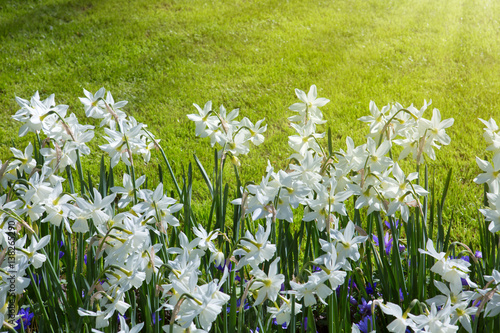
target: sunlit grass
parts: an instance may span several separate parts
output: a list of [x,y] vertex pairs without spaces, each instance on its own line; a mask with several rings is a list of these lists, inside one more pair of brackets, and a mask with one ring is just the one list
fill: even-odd
[[[241,173],[243,181],[259,181],[268,159],[279,167],[286,165],[286,134],[292,133],[287,124],[287,107],[295,101],[294,88],[305,90],[313,83],[319,87],[319,95],[332,101],[323,109],[337,147],[342,147],[348,134],[360,145],[367,128],[355,119],[368,113],[368,103],[373,100],[380,106],[397,101],[406,106],[413,102],[417,108],[430,98],[445,118],[455,117],[455,124],[448,132],[452,139],[451,145],[438,152],[438,160],[429,164],[431,175],[434,168],[438,192],[449,168],[453,168],[453,180],[450,187],[445,221],[453,220],[453,236],[468,243],[474,239],[476,209],[481,201],[482,188],[471,181],[479,171],[474,161],[476,155],[483,157],[482,125],[476,118],[495,116],[500,101],[498,20],[500,6],[498,2],[454,0],[445,2],[427,1],[252,1],[211,2],[203,1],[51,1],[3,1],[0,11],[0,153],[2,161],[8,157],[12,139],[19,147],[23,141],[17,138],[17,127],[9,117],[18,109],[13,96],[28,98],[38,89],[43,97],[56,92],[56,102],[69,104],[71,111],[82,117],[84,112],[75,96],[83,96],[83,88],[94,92],[102,86],[113,92],[116,100],[129,99],[127,111],[141,122],[147,123],[166,148],[176,173],[181,174],[196,152],[207,169],[211,169],[212,158],[206,143],[194,139],[194,130],[185,115],[194,111],[192,103],[202,104],[211,99],[216,106],[223,104],[229,109],[238,108],[254,118],[265,118],[269,126],[266,142],[243,161]],[[152,167],[158,163],[158,155],[152,159]],[[206,192],[192,194],[204,198]],[[97,162],[101,155],[93,155]]]

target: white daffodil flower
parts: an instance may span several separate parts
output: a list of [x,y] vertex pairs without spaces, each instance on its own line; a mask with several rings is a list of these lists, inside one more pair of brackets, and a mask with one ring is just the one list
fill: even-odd
[[31,242],[27,249],[23,248],[25,244],[26,240],[26,235],[25,235],[20,239],[16,243],[16,248],[21,256],[25,256],[30,264],[31,264],[36,268],[40,268],[47,259],[45,255],[37,252],[48,244],[50,240],[51,236],[47,235],[41,238],[38,242],[33,234],[31,237]]
[[426,299],[426,303],[430,305],[432,304],[436,304],[436,306],[441,307],[448,303],[449,303],[453,306],[459,303],[464,303],[462,302],[468,303],[476,297],[476,293],[473,291],[465,291],[461,290],[458,294],[453,293],[447,286],[445,283],[435,280],[434,283],[435,287],[444,295],[438,295],[427,300]]
[[484,173],[478,175],[474,180],[475,183],[480,184],[487,183],[489,187],[489,192],[494,193],[498,193],[500,190],[500,154],[498,154],[493,157],[493,164],[489,163],[489,162],[476,157],[476,162],[479,167]]
[[205,250],[201,249],[197,249],[200,242],[200,238],[195,238],[190,242],[185,234],[181,231],[178,235],[180,248],[175,247],[171,247],[167,249],[167,253],[181,254],[185,253],[188,257],[188,261],[196,260],[195,258],[201,257],[205,254]]
[[25,149],[24,153],[16,148],[12,147],[10,149],[13,154],[15,159],[12,163],[13,167],[15,165],[18,169],[21,174],[24,172],[29,175],[33,169],[36,165],[36,161],[33,158],[33,146],[30,141]]
[[191,120],[195,122],[196,128],[196,136],[200,136],[202,138],[207,137],[211,133],[213,128],[216,128],[219,121],[216,115],[212,115],[212,102],[208,101],[202,110],[197,104],[193,104],[198,111],[199,114],[188,114],[187,117]]
[[[120,101],[115,103],[114,99],[109,91],[106,94],[105,105],[101,100],[101,104],[103,107],[103,113],[99,115],[100,116],[96,118],[102,118],[100,125],[100,127],[107,126],[111,129],[115,129],[116,125],[117,117],[120,124],[127,118],[127,114],[119,109],[126,105],[129,101]],[[107,103],[108,107],[105,107]]]
[[494,135],[499,133],[499,128],[494,119],[492,118],[491,117],[489,121],[482,120],[484,119],[479,118],[480,121],[485,125],[483,137],[488,144],[492,144]]
[[459,327],[451,324],[451,316],[450,316],[452,309],[451,305],[448,304],[440,310],[438,312],[436,305],[432,303],[431,307],[431,311],[426,314],[424,314],[417,316],[409,314],[410,318],[414,321],[415,325],[412,329],[419,332],[423,330],[427,332],[434,332],[453,333],[458,331]]
[[462,302],[455,304],[452,308],[452,317],[450,323],[451,325],[455,325],[458,321],[462,325],[467,332],[472,333],[473,331],[471,323],[471,316],[477,315],[478,309],[476,306],[469,306],[469,302]]
[[[288,325],[291,319],[292,307],[292,302],[284,297],[280,295],[279,296],[283,301],[280,307],[275,303],[275,307],[267,307],[267,311],[270,313],[272,318],[275,318],[278,325],[283,325],[285,322]],[[295,302],[295,306],[294,311],[295,315],[301,312],[302,304],[299,302]]]
[[324,278],[326,276],[330,283],[330,287],[334,289],[343,284],[347,275],[347,273],[339,269],[344,268],[351,268],[347,263],[347,265],[342,261],[338,262],[336,250],[332,243],[329,243],[321,239],[322,243],[322,250],[327,252],[327,253],[315,259],[314,263],[320,267],[322,271],[316,273],[320,278]]
[[370,127],[370,134],[379,133],[386,124],[388,120],[388,112],[392,107],[389,105],[384,106],[381,110],[377,107],[374,101],[370,101],[369,108],[371,115],[369,116],[364,116],[358,119],[360,121],[369,123]]
[[318,134],[313,123],[309,121],[309,123],[303,126],[291,123],[291,125],[296,131],[298,135],[290,136],[288,143],[290,147],[303,156],[304,156],[309,149],[315,150],[314,151],[319,154],[323,154],[322,153],[321,149],[316,140],[325,137],[325,133]]
[[407,326],[414,327],[414,323],[411,319],[407,318],[408,314],[403,312],[399,305],[389,302],[385,304],[379,303],[381,309],[384,313],[392,316],[396,318],[386,327],[390,332],[399,333],[405,333]]
[[324,299],[334,292],[324,284],[328,277],[315,274],[308,276],[308,282],[304,284],[299,284],[293,281],[290,281],[290,285],[293,290],[287,292],[290,294],[295,294],[299,301],[304,297],[304,306],[308,307],[316,304],[316,300],[314,295],[317,295],[319,300],[326,305]]
[[71,196],[63,193],[62,185],[59,181],[53,188],[53,190],[48,197],[43,200],[43,202],[47,216],[40,222],[49,222],[56,226],[60,226],[62,222],[68,232],[71,233],[71,228],[69,223],[70,207],[71,206],[69,202],[73,200]]
[[288,108],[292,111],[297,112],[299,114],[288,118],[291,121],[306,124],[310,122],[314,124],[322,124],[326,122],[323,118],[323,116],[319,108],[327,104],[330,100],[323,98],[317,98],[317,89],[316,85],[312,85],[307,95],[306,96],[305,92],[299,89],[294,89],[297,96],[303,103],[295,103]]
[[165,195],[163,189],[164,188],[162,183],[160,183],[152,194],[146,191],[144,193],[144,201],[137,204],[132,207],[132,210],[139,214],[143,214],[145,218],[152,217],[158,224],[160,231],[166,233],[169,225],[175,227],[179,226],[179,221],[173,214],[183,208],[183,204],[177,204],[176,200]]
[[34,132],[36,133],[48,128],[57,116],[47,114],[51,111],[57,112],[60,116],[65,117],[68,106],[66,105],[61,105],[55,106],[53,93],[46,100],[40,101],[38,90],[29,101],[16,97],[16,101],[21,107],[12,118],[16,120],[24,123],[19,130],[19,136],[21,137],[25,135],[29,132]]
[[[121,194],[120,201],[119,199],[118,206],[120,208],[124,208],[133,200],[134,196],[134,185],[132,182],[132,177],[125,172],[123,175],[123,187],[117,186],[111,187],[111,191],[117,194]],[[144,175],[135,180],[135,188],[137,191],[137,196],[140,198],[145,198],[145,193],[140,190],[140,186],[144,183],[146,179],[145,175]]]
[[208,249],[211,251],[209,252],[215,252],[216,248],[212,241],[218,237],[218,235],[219,229],[212,230],[209,234],[206,230],[205,230],[201,224],[198,224],[198,227],[194,227],[192,228],[193,232],[197,237],[199,240],[198,245],[197,245],[200,249],[204,251]]
[[349,221],[343,233],[338,230],[330,230],[330,237],[337,241],[336,249],[338,257],[337,261],[341,261],[347,258],[352,259],[350,260],[358,261],[360,257],[358,250],[358,244],[366,241],[368,237],[366,236],[355,236],[355,227],[353,222]]
[[445,129],[453,125],[455,119],[451,118],[441,121],[441,115],[438,109],[433,109],[433,115],[430,121],[425,119],[421,119],[419,131],[422,133],[427,131],[427,136],[430,140],[435,141],[442,145],[448,145],[451,141],[450,137],[446,134]]
[[249,263],[253,267],[255,267],[264,261],[272,258],[276,250],[276,245],[271,243],[268,239],[271,231],[271,221],[267,219],[266,230],[260,224],[255,237],[247,230],[244,238],[240,239],[241,247],[233,252],[233,254],[242,256],[235,269],[238,270]]
[[144,323],[142,323],[138,324],[131,328],[129,328],[128,324],[127,324],[124,316],[119,316],[120,326],[120,331],[116,332],[119,333],[137,333],[141,331],[144,325]]
[[101,87],[95,94],[95,95],[84,89],[83,89],[85,97],[81,97],[79,98],[85,109],[85,113],[87,117],[98,118],[103,118],[105,113],[105,109],[104,111],[105,106],[102,100],[106,91],[104,87]]
[[254,304],[256,306],[260,304],[267,298],[274,302],[276,299],[281,288],[282,283],[286,280],[283,274],[277,274],[278,270],[278,263],[280,259],[279,257],[270,264],[268,275],[258,268],[255,268],[249,273],[255,276],[255,283],[254,281],[250,289],[258,290],[258,296]]
[[465,279],[470,285],[475,286],[469,278],[468,275],[470,263],[462,259],[450,259],[446,253],[442,252],[438,253],[434,248],[433,241],[429,239],[426,245],[426,250],[419,249],[419,252],[427,254],[437,259],[435,263],[430,270],[440,275],[444,280],[450,283],[450,290],[455,294],[459,294],[462,289],[462,279]]
[[247,139],[255,145],[257,146],[263,143],[264,142],[264,138],[263,134],[267,129],[267,125],[261,126],[262,122],[266,119],[262,119],[258,121],[257,121],[255,125],[246,117],[245,117],[240,121],[240,126],[244,126],[247,130],[247,134],[248,138]]

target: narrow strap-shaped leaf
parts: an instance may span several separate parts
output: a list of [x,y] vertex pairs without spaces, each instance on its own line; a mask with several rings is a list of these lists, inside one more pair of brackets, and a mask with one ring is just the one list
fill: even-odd
[[158,165],[158,169],[159,181],[160,183],[164,183],[163,178],[163,171],[161,165]]
[[106,168],[104,160],[104,155],[101,156],[100,169],[99,182],[99,186],[98,190],[102,196],[103,197],[105,197],[107,194],[107,185]]
[[331,137],[331,129],[329,126],[328,131],[328,148],[329,156],[332,156],[333,154],[332,135]]
[[89,190],[94,188],[93,183],[91,177],[90,171],[89,170],[87,175],[88,177],[89,192],[88,190],[89,195],[93,202],[94,198],[94,194],[93,190]]
[[444,244],[443,251],[447,251],[450,238],[451,234],[451,228],[453,220],[453,210],[452,212],[452,216],[449,222],[448,230],[446,235]]
[[68,181],[70,193],[75,193],[74,186],[74,179],[73,179],[71,167],[68,164],[66,167],[66,172],[68,177]]
[[289,327],[290,328],[290,332],[295,332],[296,325],[295,310],[295,295],[291,295],[291,301],[290,299],[291,305],[291,315]]
[[225,221],[227,205],[228,200],[229,184],[226,183],[224,189],[223,196],[222,209],[221,230],[222,232],[226,232],[225,227]]
[[193,154],[194,159],[197,165],[208,188],[211,196],[213,199],[213,187],[211,183],[210,179],[204,168],[196,155],[197,154]]
[[444,204],[447,194],[447,193],[449,186],[451,178],[452,173],[452,169],[450,167],[450,169],[447,176],[444,187],[443,192],[441,199],[441,203],[440,204],[442,210],[444,208]]

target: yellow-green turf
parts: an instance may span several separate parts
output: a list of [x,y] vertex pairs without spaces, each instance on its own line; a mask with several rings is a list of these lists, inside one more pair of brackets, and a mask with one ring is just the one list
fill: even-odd
[[[9,117],[18,110],[14,97],[30,98],[37,89],[43,98],[55,92],[57,103],[68,104],[84,123],[84,112],[77,97],[83,96],[82,88],[95,92],[103,86],[112,92],[116,100],[128,99],[127,111],[143,123],[160,139],[179,176],[195,152],[208,169],[212,168],[212,152],[207,141],[195,138],[193,125],[185,115],[194,112],[193,102],[202,105],[211,99],[216,107],[222,103],[229,109],[240,107],[240,114],[254,120],[265,117],[268,127],[266,142],[242,159],[241,175],[244,181],[259,181],[268,159],[278,168],[284,166],[288,155],[287,136],[293,133],[286,118],[292,114],[286,108],[296,101],[294,87],[308,91],[310,84],[318,85],[319,96],[332,100],[323,109],[333,134],[335,148],[343,147],[347,134],[360,145],[368,127],[356,119],[368,113],[369,101],[374,100],[379,107],[397,101],[406,106],[412,103],[419,108],[426,98],[446,118],[455,117],[455,125],[448,131],[453,143],[438,152],[438,159],[427,164],[435,170],[438,193],[449,168],[454,168],[445,214],[446,224],[453,218],[452,238],[476,243],[477,209],[481,203],[482,187],[471,182],[479,170],[473,159],[486,156],[481,124],[477,118],[500,117],[498,110],[500,99],[500,2],[491,0],[410,0],[263,1],[81,0],[3,0],[0,4],[0,159],[8,159],[11,141],[21,147],[27,140],[17,138],[18,125]],[[201,182],[194,190],[194,199],[201,203],[201,217],[206,215],[206,193]],[[99,161],[101,153],[96,149],[100,141],[92,144],[96,153],[84,159],[84,163]],[[157,153],[144,171],[158,165],[159,157]],[[97,174],[98,162],[86,168]],[[409,173],[415,167],[407,162],[404,169]]]

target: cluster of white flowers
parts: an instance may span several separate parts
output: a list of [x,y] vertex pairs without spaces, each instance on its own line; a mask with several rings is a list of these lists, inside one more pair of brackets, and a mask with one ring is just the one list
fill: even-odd
[[[145,175],[135,180],[127,172],[123,176],[123,186],[113,186],[108,196],[95,189],[89,189],[85,196],[64,192],[62,184],[66,180],[57,173],[69,165],[75,167],[79,155],[90,154],[90,149],[85,145],[94,135],[92,126],[79,124],[75,114],[66,117],[68,107],[63,105],[55,106],[53,95],[41,102],[37,92],[29,101],[16,98],[22,108],[13,118],[23,122],[20,132],[21,136],[31,131],[41,138],[44,147],[37,156],[30,142],[24,152],[11,148],[13,157],[3,163],[0,172],[2,187],[10,192],[0,197],[0,243],[2,249],[11,249],[13,261],[6,256],[2,259],[0,270],[0,301],[5,305],[12,275],[8,271],[16,271],[16,293],[20,295],[31,282],[26,273],[28,267],[40,268],[47,257],[39,251],[50,241],[50,234],[37,241],[36,232],[29,226],[34,221],[49,222],[58,227],[62,225],[68,233],[81,233],[88,236],[87,243],[95,248],[96,256],[90,260],[98,260],[103,257],[103,268],[98,278],[88,291],[94,309],[78,309],[79,315],[95,317],[97,329],[107,327],[110,319],[117,311],[122,315],[132,306],[125,301],[125,294],[132,288],[138,289],[144,282],[149,283],[156,274],[157,281],[165,279],[176,287],[185,283],[189,286],[197,285],[199,272],[199,259],[194,256],[187,257],[174,248],[168,249],[168,253],[178,254],[176,259],[167,263],[173,267],[189,266],[193,268],[179,280],[171,273],[169,278],[158,275],[159,269],[164,263],[157,254],[163,249],[162,244],[152,244],[150,232],[166,235],[168,228],[180,226],[175,215],[183,206],[164,194],[163,184],[159,184],[154,191],[141,188],[145,181]],[[109,144],[100,147],[110,154],[112,168],[121,160],[128,166],[133,165],[132,155],[138,153],[148,162],[152,145],[157,143],[151,133],[145,131],[145,126],[118,109],[125,105],[126,101],[115,103],[111,94],[102,88],[94,95],[85,90],[86,98],[81,98],[87,116],[102,119],[101,126],[108,126],[105,130]],[[187,308],[189,301],[185,302],[179,314],[182,325],[191,324],[197,315],[203,327],[207,331],[227,298],[218,292],[219,287],[211,283],[189,291],[192,299],[200,311],[193,313],[195,306]],[[198,236],[195,246],[200,246],[199,257],[208,249],[213,253],[212,260],[219,264],[225,258],[212,242],[218,231],[207,233],[200,225],[192,231]],[[30,244],[26,246],[26,235],[13,243],[11,234],[19,231],[23,227],[28,229],[32,235]],[[213,297],[217,297],[219,310],[214,313],[206,303]],[[142,328],[143,324],[134,326],[130,331],[138,332]],[[127,324],[121,322],[122,332],[129,331]],[[0,323],[3,323],[4,308],[2,307]],[[171,300],[170,294],[165,293],[163,298]],[[199,303],[206,305],[201,308]]]
[[469,278],[471,260],[478,261],[471,252],[468,261],[463,258],[452,258],[449,253],[437,252],[431,239],[426,243],[426,250],[419,249],[420,253],[426,254],[434,258],[435,262],[430,271],[439,275],[444,282],[433,280],[435,287],[441,294],[426,300],[427,306],[422,314],[413,316],[410,312],[415,304],[415,300],[404,313],[400,306],[389,302],[385,304],[378,300],[380,307],[384,313],[396,317],[387,327],[390,332],[405,333],[408,327],[415,332],[457,332],[461,326],[469,333],[473,332],[472,321],[474,317],[478,318],[481,313],[486,317],[492,317],[500,314],[500,293],[499,289],[500,279],[500,273],[494,269],[491,276],[485,276],[486,287],[482,289]]
[[[227,266],[220,281],[216,279],[204,284],[198,285],[201,263],[201,259],[208,249],[212,254],[219,252],[213,242],[218,235],[218,229],[209,233],[199,224],[198,227],[193,227],[193,231],[197,237],[190,242],[184,232],[179,234],[181,248],[169,248],[168,252],[176,255],[175,259],[169,260],[168,265],[170,269],[167,279],[168,283],[162,284],[163,292],[161,298],[164,303],[163,307],[174,312],[174,332],[183,329],[188,329],[192,332],[208,332],[230,297],[221,291],[228,274]],[[194,321],[196,316],[202,328],[197,330]],[[163,329],[168,333],[171,325],[165,325]]]
[[[23,136],[29,132],[46,135],[40,151],[45,160],[44,165],[51,168],[53,172],[62,171],[67,166],[76,166],[77,153],[84,155],[90,154],[90,150],[86,144],[94,137],[94,127],[90,125],[81,125],[73,112],[67,117],[68,105],[55,105],[54,93],[42,102],[37,91],[29,101],[16,96],[16,101],[21,107],[12,118],[25,124],[20,127],[19,136]],[[10,148],[14,155],[15,160],[6,171],[11,171],[18,166],[21,172],[31,173],[36,164],[32,157],[33,151],[33,146],[29,144],[24,153],[14,148]]]
[[[353,195],[356,195],[355,209],[367,208],[369,213],[376,211],[384,211],[390,217],[399,212],[404,221],[408,220],[411,207],[420,207],[419,197],[428,194],[421,186],[413,183],[418,177],[418,173],[412,173],[406,176],[400,167],[388,156],[394,139],[398,136],[405,137],[415,137],[410,149],[405,146],[399,157],[403,158],[412,153],[420,164],[423,152],[434,158],[433,146],[439,148],[438,144],[449,144],[449,139],[444,130],[453,123],[453,118],[441,122],[439,111],[435,109],[431,121],[421,118],[428,104],[419,111],[412,106],[405,110],[399,104],[384,107],[380,112],[373,102],[369,105],[372,116],[360,118],[370,124],[370,133],[365,144],[356,147],[351,137],[346,137],[347,151],[342,150],[327,153],[318,140],[324,137],[326,133],[317,133],[317,126],[326,123],[319,108],[330,101],[325,98],[317,98],[317,87],[312,85],[308,94],[298,89],[294,92],[302,102],[293,104],[289,109],[299,114],[288,118],[292,122],[291,127],[298,133],[289,137],[289,146],[295,151],[290,157],[291,162],[286,170],[274,171],[272,166],[268,165],[266,174],[259,185],[249,185],[245,188],[248,194],[245,200],[236,200],[232,203],[244,205],[246,214],[251,215],[253,220],[264,218],[281,219],[292,222],[294,217],[292,210],[301,205],[306,207],[303,221],[315,221],[319,230],[337,228],[338,215],[347,215],[344,202]],[[393,142],[404,146],[405,139]]]
[[[284,275],[279,273],[278,265],[280,257],[274,259],[268,268],[267,273],[263,270],[267,262],[271,260],[274,256],[276,251],[276,245],[271,243],[268,239],[271,231],[271,222],[268,218],[265,230],[260,224],[254,237],[247,229],[245,236],[240,239],[239,248],[233,252],[233,255],[240,257],[235,270],[239,270],[250,264],[249,280],[246,284],[246,288],[251,291],[255,301],[254,306],[260,305],[266,300],[272,301],[273,307],[267,307],[267,310],[279,325],[288,325],[291,319],[292,309],[290,300],[286,296],[287,293],[295,293],[291,291],[281,290],[285,279]],[[295,314],[300,313],[302,305],[295,302]],[[320,288],[324,281],[317,281],[317,287]],[[281,301],[281,305],[278,304],[278,296]],[[289,282],[293,286],[295,282]]]
[[450,143],[450,139],[444,130],[454,124],[452,118],[441,121],[440,111],[434,108],[431,120],[423,118],[424,112],[431,103],[424,102],[424,106],[419,110],[412,105],[405,109],[398,103],[386,106],[379,110],[373,101],[370,105],[371,116],[366,116],[359,119],[370,124],[370,130],[366,144],[355,148],[353,142],[349,137],[347,141],[348,151],[339,157],[339,168],[346,176],[350,171],[358,172],[351,180],[350,188],[357,197],[355,208],[368,207],[368,214],[372,211],[383,211],[390,216],[399,211],[404,221],[408,221],[409,213],[409,207],[420,207],[419,197],[429,194],[421,186],[411,183],[418,178],[418,173],[412,173],[406,176],[396,162],[388,155],[393,143],[404,148],[399,155],[400,160],[410,155],[420,164],[424,161],[423,152],[431,159],[435,159],[434,149]]
[[234,164],[239,165],[238,155],[246,155],[250,150],[250,143],[257,146],[264,142],[264,138],[263,134],[267,129],[267,125],[262,126],[262,122],[266,119],[261,119],[254,124],[249,119],[245,117],[240,121],[234,120],[238,117],[239,109],[234,109],[228,115],[225,106],[221,105],[218,113],[212,109],[212,102],[210,101],[205,104],[203,109],[195,103],[194,105],[200,114],[189,114],[188,118],[196,123],[196,135],[202,138],[209,137],[211,142],[212,147],[217,143],[222,147],[221,154],[228,154],[231,160]]
[[[140,155],[148,163],[151,151],[159,143],[142,123],[120,110],[127,102],[115,102],[111,94],[102,88],[94,94],[84,90],[85,97],[81,98],[87,116],[101,120],[107,143],[99,147],[110,156],[111,169],[122,161],[126,167],[121,186],[110,186],[109,192],[87,187],[82,194],[64,192],[62,171],[70,172],[82,155],[89,155],[87,144],[94,136],[93,126],[80,124],[74,113],[67,116],[68,106],[55,104],[53,95],[41,102],[38,92],[29,101],[16,97],[21,109],[12,117],[22,123],[19,136],[34,132],[42,148],[37,151],[31,143],[22,151],[11,147],[12,157],[0,165],[0,184],[7,192],[0,197],[0,249],[11,249],[16,256],[0,255],[0,304],[6,304],[12,276],[8,271],[16,271],[15,294],[21,294],[30,283],[27,272],[31,266],[38,270],[47,260],[43,248],[55,240],[49,235],[41,235],[33,222],[49,223],[61,229],[61,235],[82,234],[86,240],[85,250],[96,254],[88,260],[101,261],[98,277],[83,296],[90,298],[89,307],[77,309],[80,316],[95,317],[95,329],[108,327],[116,312],[124,315],[130,308],[126,294],[154,282],[161,306],[156,311],[171,311],[171,323],[162,327],[164,331],[208,332],[235,292],[243,308],[247,295],[254,306],[267,305],[267,312],[280,325],[290,325],[291,316],[328,299],[345,280],[354,263],[361,259],[360,248],[369,238],[347,218],[346,200],[354,196],[354,207],[408,221],[411,208],[420,208],[420,197],[429,193],[415,182],[419,173],[405,174],[391,156],[393,143],[402,147],[399,159],[411,156],[421,165],[425,155],[435,160],[434,148],[451,143],[445,129],[453,124],[453,119],[442,120],[439,111],[434,109],[431,121],[423,118],[428,102],[419,110],[412,106],[404,108],[398,103],[378,109],[374,102],[370,103],[370,115],[359,119],[369,124],[369,133],[364,144],[357,146],[350,137],[346,138],[346,150],[331,151],[324,148],[321,142],[326,135],[317,128],[326,122],[320,109],[330,101],[319,97],[314,84],[307,93],[298,89],[294,90],[300,101],[289,107],[295,114],[289,119],[296,134],[289,136],[288,143],[293,151],[287,169],[275,171],[269,162],[261,183],[243,186],[241,198],[232,201],[256,228],[255,233],[247,229],[230,252],[222,245],[225,230],[205,230],[201,224],[191,227],[193,238],[175,229],[177,247],[167,247],[166,242],[156,244],[153,239],[165,240],[172,229],[190,221],[179,221],[183,205],[167,195],[161,182],[153,190],[144,188],[146,176],[135,179],[133,156]],[[398,305],[377,300],[381,311],[396,318],[387,328],[392,332],[405,332],[408,327],[417,332],[456,332],[460,326],[472,333],[471,316],[497,316],[500,312],[500,274],[495,269],[482,290],[469,277],[470,263],[435,250],[432,240],[428,240],[426,248],[419,251],[435,259],[431,270],[442,279],[433,283],[442,294],[427,300],[428,307],[419,315],[410,314],[413,305],[404,312]],[[238,156],[248,154],[251,144],[260,145],[267,127],[261,119],[254,125],[247,117],[237,122],[238,108],[228,113],[222,105],[217,113],[209,102],[202,108],[194,104],[199,114],[189,114],[188,118],[195,122],[197,136],[210,138],[211,145],[220,144],[220,155],[239,165]],[[292,223],[296,218],[315,225],[324,239],[320,239],[321,253],[309,263],[319,268],[310,273],[307,265],[285,285],[285,275],[280,273],[280,258],[273,243],[276,219]],[[488,183],[490,208],[480,210],[491,223],[489,229],[493,232],[500,230],[500,170],[500,130],[492,118],[486,125],[485,137],[494,153],[493,164],[476,158],[484,173],[475,178],[476,183]],[[239,291],[226,289],[231,268],[240,273]],[[127,322],[119,316],[121,332],[140,332],[144,323],[129,328]],[[22,228],[30,232],[13,242],[10,234]],[[213,275],[215,265],[223,267],[220,275]],[[303,217],[296,216],[299,206],[305,207]],[[0,308],[0,323],[4,322],[5,308]],[[220,277],[205,281],[207,274]]]
[[[335,229],[330,230],[330,241],[320,239],[321,248],[325,253],[314,260],[313,263],[319,266],[321,270],[308,276],[308,281],[304,284],[299,284],[294,282],[290,282],[293,290],[288,293],[297,295],[298,301],[304,297],[304,306],[310,306],[316,304],[316,300],[314,296],[315,294],[321,302],[326,305],[325,298],[333,293],[334,289],[343,284],[347,275],[346,270],[351,270],[351,265],[347,259],[355,261],[360,259],[358,244],[366,241],[368,236],[355,236],[355,227],[353,223],[349,222],[343,232]],[[330,287],[325,284],[328,280]]]
[[[250,276],[260,282],[251,282],[255,290],[256,304],[260,304],[266,297],[276,304],[268,310],[278,318],[278,323],[288,323],[290,319],[290,301],[282,295],[295,294],[298,300],[304,299],[305,306],[316,305],[316,296],[321,302],[345,281],[346,271],[350,269],[348,258],[355,261],[359,259],[357,244],[365,241],[367,237],[355,236],[354,224],[350,221],[343,234],[338,230],[339,215],[347,216],[344,202],[352,196],[356,196],[355,208],[368,207],[368,213],[381,210],[390,216],[399,212],[404,221],[408,221],[411,207],[420,207],[419,197],[428,193],[422,187],[413,183],[418,177],[417,172],[406,176],[398,165],[388,156],[393,142],[404,147],[399,158],[404,158],[410,154],[421,164],[424,151],[430,158],[435,159],[433,148],[450,143],[445,131],[453,122],[452,118],[441,123],[439,111],[435,109],[432,120],[421,118],[428,104],[419,111],[412,106],[405,110],[399,104],[384,107],[380,112],[373,102],[369,105],[372,116],[360,119],[370,123],[370,133],[365,144],[356,147],[353,140],[347,136],[347,152],[341,150],[330,154],[325,151],[319,140],[325,137],[325,133],[317,133],[317,126],[326,123],[320,108],[328,103],[329,99],[317,97],[317,88],[313,85],[307,94],[299,89],[294,90],[301,102],[293,104],[289,109],[297,113],[289,119],[296,134],[289,137],[289,146],[295,151],[290,157],[291,161],[287,169],[275,172],[270,162],[260,184],[246,186],[243,198],[234,200],[233,204],[242,205],[244,212],[254,220],[266,219],[267,223],[266,229],[260,226],[255,237],[248,232],[241,242],[241,248],[232,253],[240,257],[237,270],[248,264],[252,267]],[[283,279],[276,272],[276,259],[271,265],[267,274],[258,268],[259,264],[273,258],[275,245],[268,242],[271,221],[278,219],[294,222],[294,209],[301,205],[305,207],[303,221],[315,221],[319,231],[328,230],[331,237],[329,241],[321,240],[324,254],[313,262],[323,269],[310,275],[304,285],[291,280],[291,290],[278,293],[278,285]],[[188,115],[190,119],[196,122],[196,134],[202,137],[210,136],[212,143],[222,142],[221,147],[230,140],[217,139],[224,131],[223,123],[230,123],[238,114],[234,110],[227,118],[211,116],[211,104],[207,103],[204,109],[198,108],[200,115]],[[276,302],[278,294],[283,301],[280,307]],[[225,110],[221,108],[221,114],[225,115]],[[405,139],[396,140],[397,135]]]
[[[115,102],[110,92],[106,92],[104,88],[101,88],[96,94],[92,94],[84,89],[85,98],[80,99],[85,108],[86,116],[98,119],[102,119],[100,126],[107,126],[104,130],[107,136],[103,137],[109,142],[99,148],[108,153],[111,159],[111,168],[115,167],[121,159],[127,166],[133,165],[133,155],[137,154],[142,155],[145,162],[149,162],[151,155],[151,149],[160,141],[154,139],[154,136],[146,130],[147,125],[142,123],[138,123],[134,117],[128,115],[119,109],[127,104],[127,101]],[[105,92],[107,97],[104,99]]]
[[[316,296],[321,302],[345,281],[346,271],[351,268],[347,259],[359,260],[358,243],[366,241],[367,237],[355,236],[354,224],[350,221],[343,234],[337,228],[337,218],[333,213],[347,215],[343,202],[354,193],[347,188],[347,179],[330,168],[320,171],[325,158],[322,148],[317,140],[325,136],[316,132],[316,126],[325,123],[323,116],[319,108],[329,102],[324,98],[317,98],[316,86],[312,86],[308,95],[296,88],[296,93],[302,102],[293,105],[289,108],[299,114],[288,119],[296,122],[291,125],[299,135],[289,136],[289,144],[295,151],[291,158],[301,163],[295,165],[291,164],[290,169],[274,172],[273,167],[268,163],[266,174],[259,185],[247,185],[246,190],[247,194],[231,203],[243,206],[245,211],[254,221],[262,219],[266,220],[266,227],[259,225],[255,236],[247,230],[244,237],[239,240],[238,248],[232,253],[238,260],[235,270],[240,270],[248,264],[251,268],[246,287],[251,291],[257,305],[269,300],[274,304],[268,310],[280,325],[289,323],[291,319],[291,301],[285,296],[291,294],[296,295],[297,300],[304,298],[304,306],[309,307],[316,304]],[[335,226],[331,231],[331,239],[321,244],[325,253],[313,262],[323,270],[309,274],[307,283],[290,282],[291,290],[281,290],[285,279],[283,274],[278,274],[278,266],[279,257],[266,264],[275,257],[276,245],[269,241],[273,220],[280,219],[293,222],[293,210],[300,205],[307,206],[311,209],[304,217],[305,221],[317,221],[318,229],[323,230],[334,221]],[[196,105],[200,115],[187,115],[196,125],[196,134],[202,137],[210,137],[213,146],[216,142],[232,154],[236,152],[227,148],[230,143],[237,142],[233,138],[241,134],[243,142],[248,142],[254,133],[258,133],[259,126],[252,130],[248,124],[232,123],[237,114],[237,109],[225,117],[225,109],[221,108],[220,115],[213,115],[210,102],[202,109]],[[295,302],[295,314],[300,313],[302,305]],[[246,153],[246,149],[239,149],[240,152]],[[269,267],[266,273],[264,267]],[[329,281],[330,287],[325,284]]]
[[403,148],[399,156],[399,160],[411,155],[420,165],[424,160],[423,152],[431,159],[434,160],[435,156],[434,148],[440,149],[441,145],[448,145],[451,140],[444,130],[453,125],[453,118],[442,121],[440,111],[434,108],[431,120],[423,118],[423,114],[431,103],[424,102],[423,107],[419,110],[412,105],[407,108],[398,103],[384,106],[380,111],[373,101],[370,104],[370,110],[371,116],[365,116],[360,118],[361,121],[369,123],[371,132],[367,135],[378,141],[384,140],[391,141]]
[[489,207],[479,210],[484,216],[486,221],[491,221],[488,228],[490,232],[495,233],[500,230],[500,148],[500,129],[493,118],[490,118],[489,122],[482,119],[479,120],[485,125],[483,136],[488,146],[485,150],[493,152],[493,155],[491,163],[476,156],[476,161],[479,167],[483,172],[473,180],[478,184],[488,184],[488,191],[487,195]]
[[[43,248],[50,242],[50,234],[38,240],[33,234],[31,237],[31,241],[29,245],[26,244],[27,237],[25,234],[22,238],[15,240],[14,235],[17,233],[16,216],[9,212],[11,205],[5,204],[5,195],[0,198],[0,248],[4,249],[0,263],[0,304],[3,306],[0,309],[0,325],[7,321],[10,323],[14,320],[20,320],[19,316],[12,317],[12,309],[8,307],[9,303],[8,299],[14,299],[24,293],[24,289],[28,287],[31,281],[27,272],[30,268],[35,269],[40,268],[47,259],[45,254],[40,253]],[[6,327],[13,327],[10,325]]]

